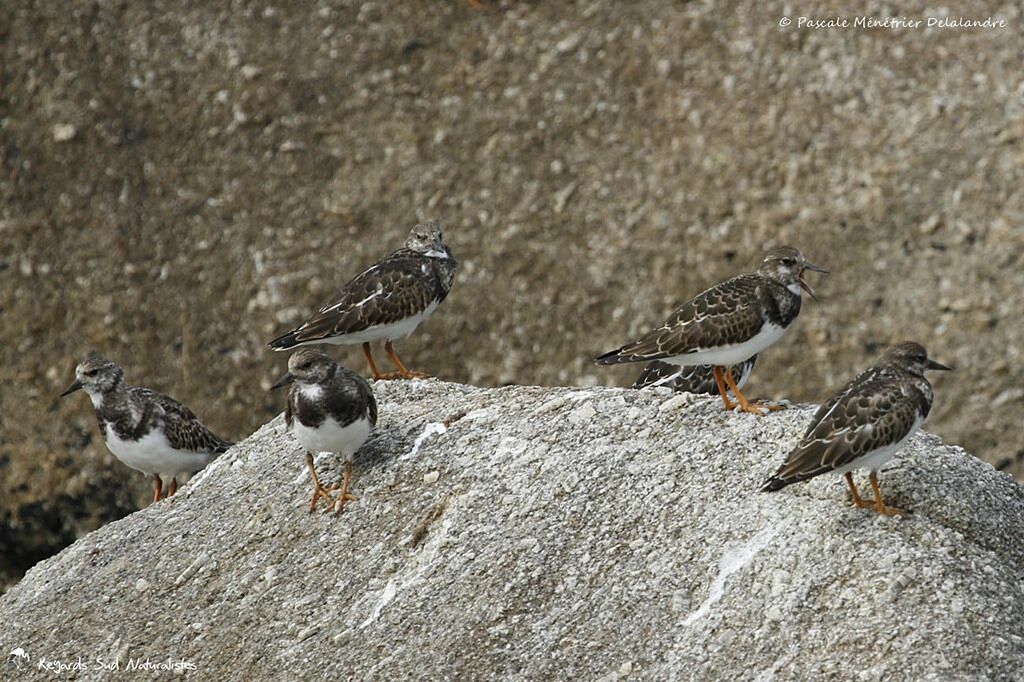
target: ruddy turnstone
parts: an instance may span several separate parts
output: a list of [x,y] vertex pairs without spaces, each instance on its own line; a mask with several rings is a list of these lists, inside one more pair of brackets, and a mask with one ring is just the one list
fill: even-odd
[[[773,492],[793,483],[804,481],[827,472],[844,474],[855,506],[872,508],[879,513],[888,515],[906,513],[900,509],[884,505],[876,473],[917,430],[930,411],[933,398],[932,388],[925,376],[925,370],[948,370],[952,369],[929,358],[924,347],[914,342],[903,342],[888,349],[876,364],[856,377],[818,409],[804,435],[775,474],[763,484],[761,491]],[[854,469],[868,469],[875,500],[861,499],[852,477]]]
[[[271,341],[268,346],[277,352],[311,344],[361,344],[373,379],[410,378],[426,376],[407,369],[393,349],[393,341],[406,336],[431,315],[448,294],[452,286],[457,264],[449,249],[444,243],[440,226],[432,220],[412,227],[404,248],[390,254],[343,286],[336,296],[312,317],[294,330]],[[372,356],[370,342],[383,339],[385,351],[398,370],[384,375],[379,372]]]
[[768,252],[756,272],[739,275],[714,286],[682,305],[659,327],[618,349],[600,356],[594,360],[603,365],[658,360],[677,366],[710,365],[712,376],[726,409],[737,407],[727,396],[727,387],[732,391],[742,411],[762,414],[760,407],[779,409],[776,405],[756,405],[749,402],[741,392],[731,373],[723,370],[744,361],[776,343],[800,312],[803,290],[813,297],[815,293],[803,277],[806,270],[828,274],[827,270],[807,262],[797,248],[781,247]]
[[[289,358],[288,372],[273,385],[272,390],[292,383],[284,419],[306,451],[306,460],[313,486],[313,493],[309,507],[311,512],[315,510],[319,497],[327,498],[329,510],[341,511],[347,501],[357,499],[348,493],[351,476],[351,458],[365,442],[377,422],[377,405],[370,385],[360,375],[336,363],[324,353],[313,349],[301,349]],[[340,486],[323,487],[315,471],[313,453],[326,451],[337,453],[345,459],[343,480],[338,499],[332,498],[329,492]]]
[[[711,366],[704,365],[692,366],[681,366],[668,364],[661,361],[652,361],[646,365],[631,387],[635,389],[650,387],[663,386],[679,392],[714,395],[718,393]],[[749,378],[757,358],[757,354],[740,363],[725,368],[738,387],[742,389]]]
[[163,483],[161,475],[171,477],[166,496],[174,495],[177,488],[176,475],[183,473],[194,473],[205,467],[212,459],[228,450],[233,444],[217,436],[201,423],[189,409],[170,397],[149,389],[127,385],[124,381],[122,367],[96,353],[92,353],[75,368],[76,379],[59,397],[63,397],[83,388],[93,403],[101,432],[108,448],[119,460],[130,467],[154,478],[154,502],[161,500]]

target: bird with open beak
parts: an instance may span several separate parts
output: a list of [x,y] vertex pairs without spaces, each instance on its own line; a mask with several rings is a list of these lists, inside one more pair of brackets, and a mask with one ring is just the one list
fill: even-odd
[[[828,270],[807,261],[798,249],[786,246],[773,249],[766,254],[755,272],[738,275],[706,290],[682,305],[661,325],[624,346],[595,358],[598,364],[659,361],[683,367],[699,365],[711,366],[713,378],[726,409],[763,414],[762,409],[782,409],[777,404],[754,404],[745,398],[728,368],[744,362],[777,342],[800,313],[803,291],[816,298],[815,293],[804,277],[807,270],[827,274]],[[729,390],[736,397],[735,403],[729,398]]]

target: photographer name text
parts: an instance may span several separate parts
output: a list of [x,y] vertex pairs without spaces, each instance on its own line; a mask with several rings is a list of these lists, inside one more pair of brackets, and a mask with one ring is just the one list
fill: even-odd
[[779,21],[779,26],[784,28],[793,25],[795,28],[813,30],[844,29],[889,29],[893,30],[916,29],[1005,29],[1009,25],[1005,19],[990,17],[979,19],[962,17],[927,17],[923,18],[859,16],[855,17],[830,17],[824,18],[803,16],[793,17],[784,16]]

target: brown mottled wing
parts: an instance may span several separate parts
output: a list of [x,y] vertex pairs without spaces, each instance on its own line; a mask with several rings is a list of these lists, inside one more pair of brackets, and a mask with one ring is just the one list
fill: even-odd
[[908,434],[922,410],[921,394],[907,385],[883,374],[865,378],[859,377],[840,392],[840,399],[831,403],[831,407],[822,406],[798,445],[792,450],[774,477],[786,483],[807,479],[842,467],[871,452],[898,442]]
[[757,334],[764,322],[759,303],[765,292],[761,291],[763,280],[759,276],[750,274],[738,276],[709,289],[687,302],[661,325],[638,339],[596,359],[597,364],[614,364],[626,362],[647,361],[668,358],[717,347],[742,343]]
[[402,249],[391,254],[344,285],[332,300],[321,308],[315,315],[294,330],[270,342],[270,347],[276,350],[283,350],[308,342],[362,331],[372,327],[397,322],[424,311],[430,304],[441,297],[429,259],[408,249]]
[[139,398],[145,402],[151,412],[141,420],[140,425],[145,424],[151,419],[154,423],[163,422],[165,434],[171,446],[182,451],[219,454],[228,450],[234,444],[221,438],[205,427],[189,409],[169,396],[144,388],[133,388]]

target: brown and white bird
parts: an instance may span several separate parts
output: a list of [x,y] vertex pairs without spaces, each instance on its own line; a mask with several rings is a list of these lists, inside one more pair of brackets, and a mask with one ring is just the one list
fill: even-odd
[[161,477],[170,478],[167,496],[175,495],[177,487],[176,475],[200,471],[213,459],[228,450],[233,444],[219,437],[202,424],[188,408],[170,397],[149,389],[131,386],[124,382],[122,368],[97,353],[92,353],[75,368],[76,380],[61,394],[61,398],[81,389],[91,398],[105,444],[115,457],[128,466],[152,477],[154,482],[154,502],[161,500],[163,481]]
[[[803,291],[814,297],[814,291],[803,277],[807,270],[828,274],[827,270],[807,262],[797,248],[781,247],[768,251],[756,272],[739,275],[714,286],[683,304],[663,324],[624,346],[596,358],[595,362],[605,365],[632,362],[649,362],[655,360],[679,366],[709,365],[719,394],[727,410],[738,406],[742,411],[762,414],[761,408],[780,409],[777,405],[755,405],[745,398],[727,367],[741,363],[766,349],[779,340],[800,313]],[[728,389],[735,395],[737,403],[730,401]]]
[[[370,385],[360,375],[336,363],[324,353],[314,349],[301,349],[289,358],[287,373],[272,386],[272,390],[292,383],[284,418],[296,438],[306,451],[306,463],[314,486],[309,508],[311,512],[315,510],[318,500],[323,497],[328,503],[328,508],[340,512],[348,501],[357,499],[348,493],[351,479],[351,458],[366,441],[377,422],[377,405]],[[328,452],[336,453],[344,459],[344,475],[342,485],[324,488],[314,468],[313,453]],[[339,496],[335,499],[329,492],[340,488]]]
[[[458,264],[444,242],[440,226],[435,221],[427,221],[412,228],[404,248],[395,251],[345,284],[336,295],[312,317],[292,331],[273,340],[268,345],[272,350],[281,351],[313,344],[361,344],[373,379],[411,378],[426,376],[407,369],[393,348],[393,342],[412,333],[418,325],[431,316],[450,291]],[[371,351],[371,342],[384,340],[384,350],[398,370],[385,374],[379,372]]]
[[[929,413],[933,399],[933,390],[925,375],[926,370],[947,370],[951,368],[930,359],[924,347],[914,342],[903,342],[888,349],[877,363],[848,383],[818,409],[804,435],[779,469],[760,489],[765,492],[775,492],[789,485],[830,472],[844,475],[855,506],[870,508],[881,514],[902,514],[904,510],[884,505],[877,477],[878,470],[892,458],[916,431]],[[852,478],[852,470],[868,469],[874,500],[861,498]]]

